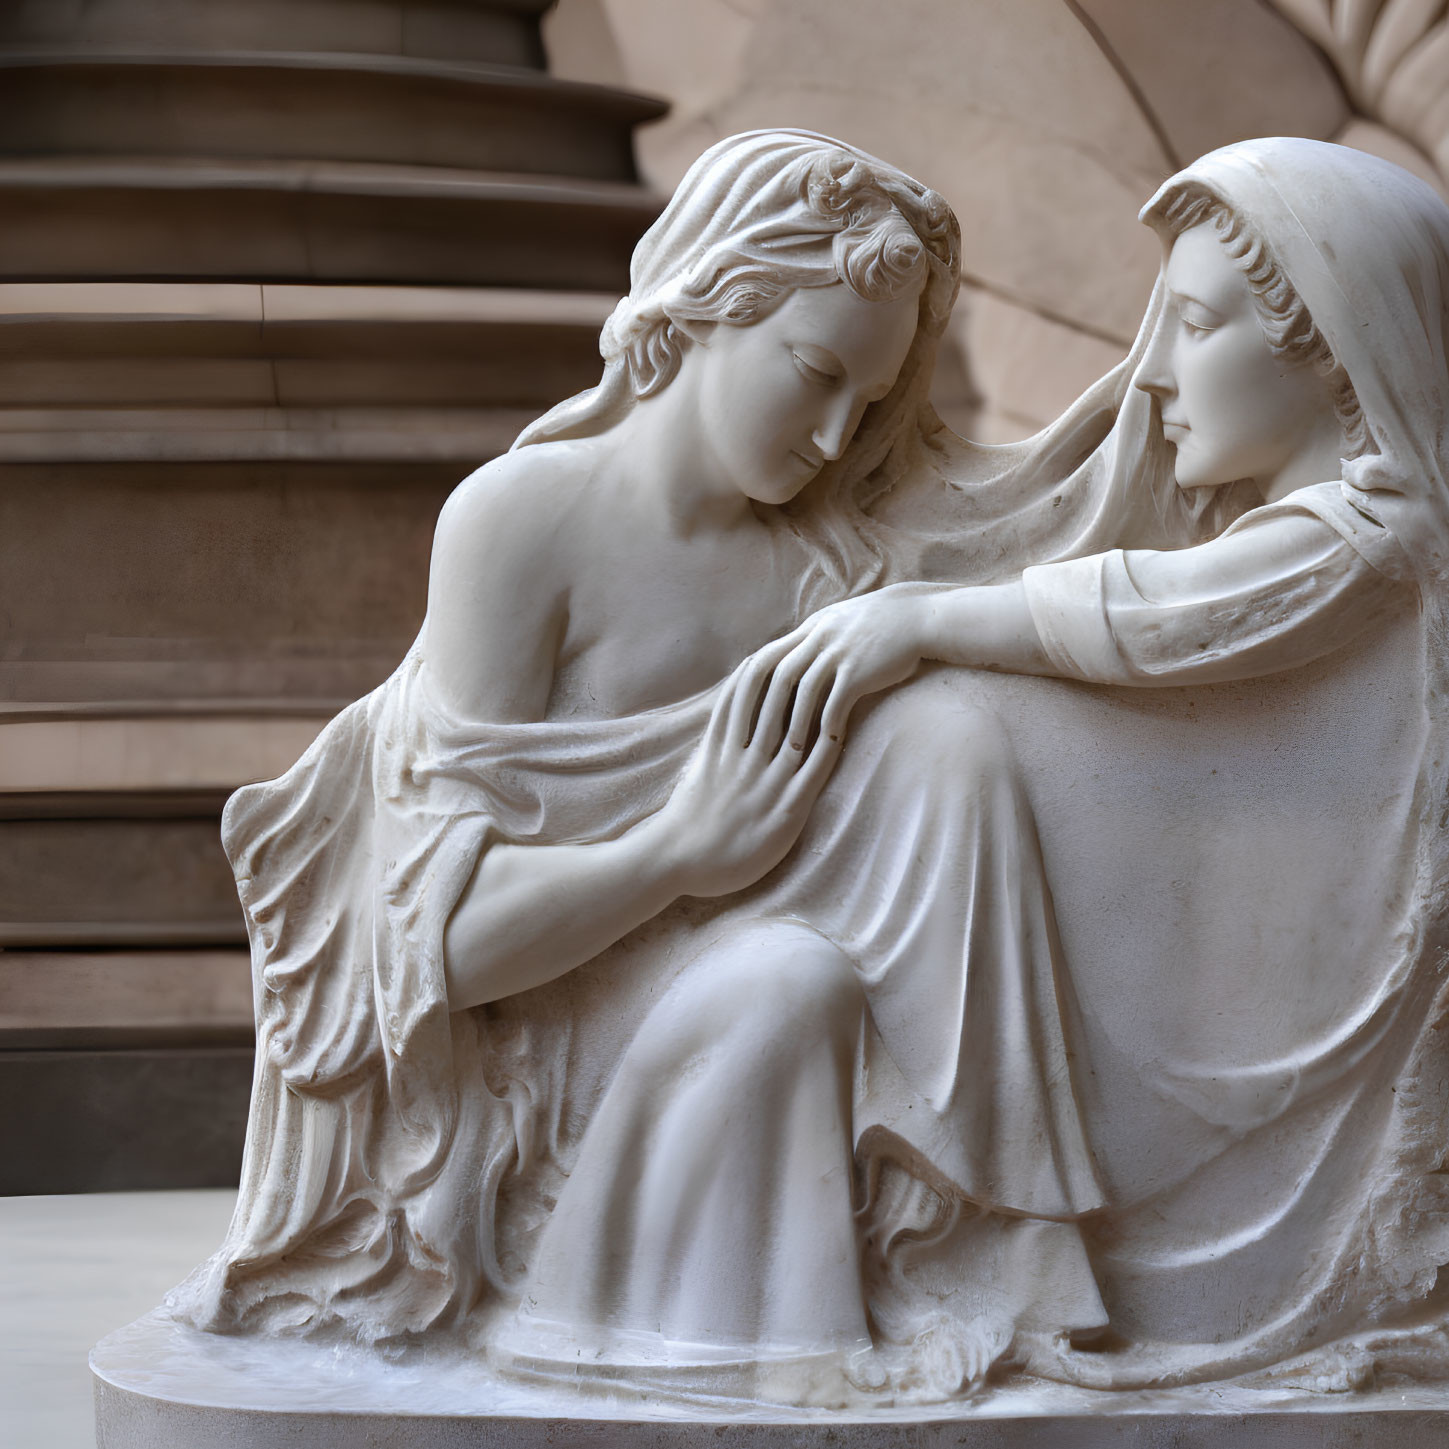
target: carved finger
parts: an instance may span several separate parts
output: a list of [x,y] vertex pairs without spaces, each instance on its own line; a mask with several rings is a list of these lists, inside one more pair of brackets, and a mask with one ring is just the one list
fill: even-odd
[[[772,754],[777,746],[781,726],[776,711],[778,707],[773,700],[788,697],[788,688],[778,691],[774,685],[780,673],[781,662],[798,646],[798,640],[793,643],[791,635],[760,648],[747,662],[752,673],[750,718],[744,737],[746,744],[759,740],[766,752]],[[769,692],[764,688],[768,680]]]
[[789,784],[787,793],[795,804],[813,800],[823,787],[839,759],[842,747],[840,741],[832,739],[822,730],[811,746],[802,764]]
[[767,735],[763,729],[761,735],[762,742],[772,755],[780,746],[788,706],[801,678],[818,655],[819,645],[812,635],[806,634],[776,665],[760,713],[762,726],[768,719],[774,729]]
[[700,743],[700,750],[718,753],[730,735],[731,721],[744,671],[745,665],[741,664],[727,677],[714,704]]
[[781,745],[786,725],[785,714],[792,693],[788,685],[781,680],[787,678],[783,673],[781,665],[777,664],[771,676],[769,687],[760,706],[752,741],[766,755],[773,756]]
[[804,674],[796,691],[788,732],[788,744],[790,749],[802,755],[810,741],[810,733],[822,700],[835,684],[838,661],[833,651],[821,654]]
[[859,697],[855,676],[846,668],[842,668],[836,675],[821,714],[820,733],[836,744],[843,744],[849,715]]
[[760,697],[770,673],[771,665],[769,660],[757,654],[749,657],[737,670],[729,686],[731,696],[727,739],[732,747],[743,749],[750,743],[752,727]]
[[745,661],[735,667],[726,678],[714,702],[704,736],[705,740],[727,727],[730,713],[748,661]]

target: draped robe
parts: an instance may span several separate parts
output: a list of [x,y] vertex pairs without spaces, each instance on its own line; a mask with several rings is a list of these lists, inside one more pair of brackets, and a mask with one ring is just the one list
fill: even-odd
[[[475,1309],[510,1300],[558,1178],[571,1172],[598,1098],[654,998],[733,922],[801,919],[851,954],[867,1006],[860,1068],[873,1078],[855,1110],[856,1059],[824,1062],[822,1091],[843,1091],[834,1175],[817,1211],[791,1212],[819,1174],[818,1123],[775,1141],[742,1139],[759,1205],[737,1260],[717,1252],[706,1223],[694,1228],[692,1248],[733,1278],[785,1233],[805,1231],[836,1270],[838,1313],[784,1290],[784,1267],[736,1291],[770,1303],[730,1345],[738,1357],[858,1347],[865,1328],[851,1207],[852,1154],[874,1129],[983,1207],[1038,1219],[1073,1220],[1102,1202],[1072,1091],[1059,999],[1058,950],[1033,829],[1010,767],[972,737],[981,725],[946,692],[921,690],[871,710],[795,853],[742,898],[673,907],[585,968],[493,1007],[449,1014],[442,965],[442,928],[480,853],[496,844],[611,839],[660,806],[707,720],[718,687],[674,706],[616,719],[494,726],[456,718],[432,697],[418,650],[387,684],[337,718],[287,776],[234,795],[223,823],[254,945],[259,1033],[257,1077],[239,1212],[226,1246],[194,1285],[191,1312],[213,1327],[327,1326],[374,1338],[461,1324]],[[1101,1310],[1073,1227],[1064,1254],[1078,1261],[1060,1327],[1097,1324]],[[810,1076],[808,1018],[775,1046],[787,1091]],[[575,1229],[570,1251],[600,1271],[619,1218]],[[747,1042],[766,1001],[758,997],[738,1025]],[[656,1116],[679,1086],[671,1073],[657,1083]],[[727,1040],[731,1023],[706,1021],[712,1042]],[[664,1162],[667,1179],[690,1182],[686,1165]],[[713,1332],[729,1316],[711,1304]],[[729,955],[707,969],[730,975]]]
[[[1384,1324],[1375,1351],[1434,1372],[1432,1287],[1449,1248],[1440,1175],[1449,1109],[1438,1038],[1444,934],[1444,649],[1446,378],[1443,333],[1447,244],[1442,204],[1382,164],[1301,141],[1231,147],[1193,169],[1266,235],[1360,393],[1373,444],[1310,509],[1401,593],[1341,649],[1244,683],[1228,672],[1197,675],[1129,647],[1132,563],[1103,549],[1191,545],[1243,510],[1232,490],[1195,518],[1172,490],[1170,456],[1129,374],[1161,312],[1155,297],[1132,358],[1037,439],[1008,449],[980,449],[947,436],[922,404],[930,354],[915,354],[895,395],[867,420],[859,453],[871,466],[821,480],[860,504],[859,540],[884,571],[855,567],[850,577],[992,581],[1045,561],[1082,560],[1074,589],[1034,588],[1034,607],[1063,680],[957,674],[945,689],[1005,722],[1029,819],[1034,808],[1079,1012],[1075,1091],[1109,1202],[1088,1225],[1094,1263],[1122,1351],[1059,1355],[1045,1370],[1100,1385],[1180,1381],[1253,1368]],[[552,988],[571,1008],[542,1049],[535,992],[480,1014],[445,1012],[438,941],[450,905],[489,839],[593,838],[553,834],[587,792],[543,743],[547,800],[505,736],[440,751],[409,668],[343,716],[288,778],[234,801],[227,823],[253,933],[262,1046],[241,1208],[227,1245],[177,1302],[213,1326],[338,1321],[366,1337],[458,1321],[522,1278],[601,1083],[585,1066],[627,1053],[643,980],[669,980],[682,948],[665,944],[658,975],[621,968],[631,942]],[[632,800],[661,801],[705,715],[702,699],[679,707],[680,735],[622,745]],[[684,905],[643,931],[642,942],[697,941],[698,913]],[[1014,1045],[999,1037],[983,1069],[1011,1077]],[[457,764],[488,766],[487,806]],[[359,900],[353,855],[379,892]],[[1068,1198],[1070,1213],[1096,1206],[1087,1189]]]
[[[1060,958],[1029,811],[1004,757],[980,754],[984,769],[945,783],[887,751],[924,726],[914,715],[884,738],[864,729],[824,800],[815,834],[749,902],[678,905],[559,982],[480,1011],[447,1013],[441,959],[442,928],[480,855],[492,845],[608,840],[663,803],[708,714],[712,693],[631,718],[501,727],[451,718],[428,693],[425,658],[416,650],[392,679],[336,719],[286,777],[234,795],[222,824],[252,939],[260,1047],[241,1198],[226,1244],[173,1300],[192,1320],[213,1328],[337,1330],[368,1340],[455,1326],[486,1339],[489,1314],[510,1305],[596,1104],[650,1002],[707,942],[711,921],[730,912],[801,915],[853,957],[872,1035],[833,1069],[843,1093],[834,1234],[841,1262],[840,1315],[816,1328],[757,1324],[737,1347],[837,1345],[859,1336],[862,1310],[849,1207],[857,1124],[918,1159],[943,1188],[995,1211],[1069,1224],[1102,1201],[1073,1093],[1060,995]],[[909,203],[929,264],[917,335],[894,389],[803,509],[775,519],[808,539],[819,566],[801,579],[801,600],[822,600],[868,586],[882,564],[855,515],[855,485],[920,424],[935,343],[957,284],[956,227],[942,201],[872,159],[804,133],[760,133],[728,141],[699,163],[634,254],[631,292],[604,330],[605,380],[527,429],[519,444],[604,431],[633,401],[628,348],[711,247],[759,253],[789,285],[822,285],[797,256],[847,225],[840,187],[865,164]],[[1100,1302],[1083,1266],[1053,1328],[1099,1322]],[[781,1151],[756,1174],[761,1201],[785,1201],[771,1184],[802,1184]],[[1101,398],[1055,444],[1100,440]],[[794,1218],[782,1210],[760,1225],[761,1252]],[[877,1084],[854,1107],[856,1067]],[[1081,1237],[1072,1226],[1059,1236],[1081,1260]]]

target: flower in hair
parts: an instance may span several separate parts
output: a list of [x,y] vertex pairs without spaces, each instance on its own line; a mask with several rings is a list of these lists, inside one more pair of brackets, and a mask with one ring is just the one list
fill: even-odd
[[843,228],[857,225],[890,206],[870,166],[842,152],[835,152],[814,160],[806,176],[805,197],[811,209],[820,215],[837,220]]

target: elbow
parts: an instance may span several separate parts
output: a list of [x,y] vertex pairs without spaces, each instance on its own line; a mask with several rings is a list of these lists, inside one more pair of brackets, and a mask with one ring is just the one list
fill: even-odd
[[479,913],[465,897],[450,917],[444,929],[442,942],[443,974],[449,1011],[454,1012],[486,1004],[510,993],[506,981],[509,963],[492,946],[499,933],[479,917]]
[[454,1012],[485,1004],[512,993],[508,981],[513,964],[510,927],[517,928],[507,914],[509,850],[495,846],[481,851],[472,873],[445,924],[442,936],[442,966],[449,1010]]

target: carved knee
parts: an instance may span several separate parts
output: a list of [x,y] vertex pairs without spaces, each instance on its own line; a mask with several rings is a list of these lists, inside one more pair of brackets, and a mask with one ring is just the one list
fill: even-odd
[[643,1024],[629,1057],[633,1069],[649,1070],[653,1042],[667,1043],[666,1053],[676,1058],[684,1034],[703,1046],[734,1030],[745,1030],[760,1046],[798,1047],[804,1035],[825,1034],[852,1045],[864,1001],[851,959],[834,944],[805,923],[784,917],[738,923],[714,941],[685,968]]

